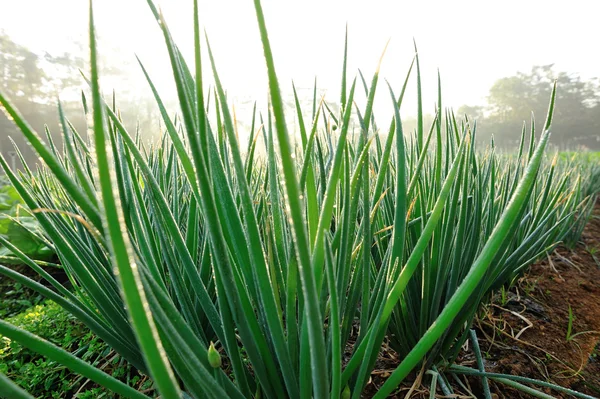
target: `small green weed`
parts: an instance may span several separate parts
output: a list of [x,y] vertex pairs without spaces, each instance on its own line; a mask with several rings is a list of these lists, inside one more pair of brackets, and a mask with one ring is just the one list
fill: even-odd
[[[134,384],[140,384],[141,378],[138,373],[79,321],[55,303],[51,301],[45,301],[26,310],[18,315],[8,318],[7,321],[47,340],[75,354],[84,360],[106,369],[116,377]],[[51,398],[55,399],[71,397],[84,398],[114,398],[112,394],[81,377],[59,364],[35,353],[6,337],[0,336],[0,372],[5,374],[36,397]]]
[[596,334],[599,332],[595,331],[585,331],[573,334],[573,323],[576,318],[570,305],[569,303],[568,312],[568,323],[567,328],[566,341],[569,342],[573,340],[576,337],[580,335],[587,334]]
[[16,315],[33,306],[38,305],[43,302],[44,298],[42,295],[20,284],[8,279],[4,279],[0,284],[0,292],[2,296],[2,300],[0,302],[0,318],[5,319]]

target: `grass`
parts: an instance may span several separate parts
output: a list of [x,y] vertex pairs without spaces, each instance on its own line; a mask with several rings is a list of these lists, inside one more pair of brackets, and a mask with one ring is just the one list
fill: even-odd
[[[89,119],[90,138],[77,132],[59,107],[64,149],[45,143],[1,93],[0,103],[46,164],[43,168],[14,173],[2,157],[0,164],[43,230],[43,238],[57,255],[73,287],[68,289],[7,239],[3,243],[16,258],[44,277],[46,286],[2,265],[0,273],[46,296],[82,322],[133,367],[151,377],[160,397],[305,398],[360,397],[376,362],[383,341],[387,339],[403,359],[374,397],[382,398],[395,391],[413,368],[423,367],[440,378],[467,338],[475,313],[492,291],[512,282],[529,264],[571,234],[573,224],[584,219],[592,201],[594,173],[577,175],[573,162],[548,162],[544,152],[550,136],[555,90],[550,100],[548,117],[539,133],[533,120],[522,133],[521,147],[514,157],[497,156],[493,147],[482,153],[475,150],[476,124],[442,109],[440,87],[435,122],[426,130],[419,93],[419,114],[416,132],[403,132],[400,109],[414,67],[418,89],[422,85],[417,55],[398,94],[389,85],[385,88],[395,109],[389,130],[377,130],[372,105],[379,85],[378,67],[369,85],[361,78],[367,100],[364,110],[354,104],[362,89],[355,79],[350,82],[344,65],[339,107],[315,100],[310,118],[297,106],[301,143],[292,145],[261,3],[254,1],[269,80],[270,106],[264,115],[255,111],[250,143],[244,154],[237,139],[237,130],[208,40],[201,42],[197,5],[194,1],[195,57],[190,68],[171,36],[167,24],[152,1],[147,1],[162,31],[179,99],[180,113],[173,119],[140,60],[140,64],[160,109],[165,132],[159,144],[147,146],[121,122],[115,100],[106,103],[100,92],[93,10],[90,6],[90,89],[83,107]],[[142,398],[146,395],[54,344],[1,319],[0,334],[124,397]],[[215,81],[210,104],[201,76],[209,65]],[[0,388],[13,389],[15,397],[28,397],[2,378]],[[261,137],[266,156],[255,155],[257,143]],[[532,392],[532,388],[504,379],[507,384]],[[352,342],[352,353],[343,355],[343,349]]]

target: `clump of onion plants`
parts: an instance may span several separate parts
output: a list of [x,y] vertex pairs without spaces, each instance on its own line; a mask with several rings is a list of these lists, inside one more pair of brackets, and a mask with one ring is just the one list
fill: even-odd
[[[421,80],[417,56],[399,92],[384,84],[395,114],[388,130],[376,130],[373,102],[379,86],[379,67],[367,89],[364,110],[354,105],[359,94],[356,79],[348,81],[345,64],[338,108],[314,100],[314,115],[306,116],[296,95],[296,111],[300,129],[299,145],[292,145],[261,3],[254,0],[269,80],[270,105],[265,119],[254,113],[248,148],[240,149],[235,124],[209,43],[203,53],[197,4],[194,0],[195,55],[191,65],[184,59],[160,13],[151,0],[147,2],[162,31],[178,95],[180,116],[172,118],[141,61],[140,66],[156,99],[165,131],[159,145],[145,147],[138,136],[126,129],[115,106],[101,97],[93,12],[90,6],[90,99],[84,103],[89,123],[87,137],[75,129],[59,106],[64,148],[45,143],[2,94],[0,103],[46,164],[36,171],[12,172],[3,158],[0,164],[38,221],[74,286],[71,292],[10,243],[2,243],[47,280],[45,286],[0,265],[0,273],[40,292],[68,310],[139,370],[150,375],[161,398],[298,398],[361,397],[386,336],[403,359],[375,397],[387,397],[417,366],[437,367],[450,362],[463,341],[476,309],[492,290],[516,277],[532,260],[559,242],[583,199],[571,177],[559,174],[543,160],[555,101],[553,92],[546,122],[538,138],[532,125],[528,149],[521,148],[515,161],[503,164],[493,152],[480,153],[475,150],[476,125],[442,110],[440,94],[435,122],[426,132],[420,111],[417,131],[404,133],[399,112],[411,71],[416,64],[418,88]],[[65,351],[0,320],[0,334],[25,345],[127,398],[147,397]],[[203,75],[208,65],[214,78],[215,107],[209,109]],[[14,397],[29,397],[0,375],[0,388]],[[266,156],[259,158],[256,147],[264,144]]]

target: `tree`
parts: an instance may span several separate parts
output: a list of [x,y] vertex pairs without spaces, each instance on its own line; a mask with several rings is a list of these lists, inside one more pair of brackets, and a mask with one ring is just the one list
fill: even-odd
[[523,123],[530,121],[532,112],[535,116],[536,126],[542,128],[545,118],[551,93],[553,81],[557,80],[557,94],[554,117],[552,126],[553,142],[560,147],[575,149],[583,148],[598,149],[600,144],[597,139],[600,134],[600,85],[598,79],[584,81],[577,75],[564,72],[555,72],[551,65],[534,66],[529,73],[520,72],[513,76],[498,79],[490,89],[486,108],[462,106],[459,110],[479,119],[480,137],[494,135],[496,143],[503,147],[513,147],[519,140]]
[[485,110],[485,107],[481,106],[475,106],[463,105],[457,109],[456,116],[461,117],[467,116],[470,118],[477,120],[483,119]]
[[[0,31],[0,89],[5,96],[9,97],[27,118],[34,123],[41,121],[40,116],[45,117],[48,110],[44,103],[44,95],[43,90],[45,74],[39,64],[40,59],[36,54],[11,40],[5,33]],[[12,149],[12,144],[8,138],[10,137],[20,144],[24,143],[14,126],[2,112],[0,118],[0,150],[6,158]],[[33,158],[33,153],[26,146],[22,146],[24,155],[28,158]],[[39,105],[38,112],[33,112],[33,104]]]
[[16,102],[35,93],[39,92],[44,83],[44,71],[38,66],[39,57],[24,47],[12,41],[4,32],[0,31],[0,87],[3,93],[11,97]]
[[[38,54],[15,42],[4,32],[0,30],[0,90],[16,106],[33,128],[43,136],[47,126],[57,145],[61,145],[60,127],[58,123],[57,102],[59,98],[68,118],[82,135],[86,135],[86,124],[81,103],[81,91],[88,89],[78,70],[86,70],[84,58],[80,55],[85,53],[84,47],[76,44],[72,53],[52,54],[48,53]],[[119,107],[126,118],[126,126],[134,132],[138,124],[142,132],[154,131],[159,127],[157,117],[158,113],[155,103],[148,98],[142,98],[134,89],[119,98]],[[29,164],[37,163],[37,157],[25,141],[12,122],[7,119],[4,113],[0,112],[0,152],[5,156],[14,149],[8,137],[13,139]],[[127,71],[119,64],[114,64],[104,60],[103,77],[117,81],[126,81],[128,77]]]

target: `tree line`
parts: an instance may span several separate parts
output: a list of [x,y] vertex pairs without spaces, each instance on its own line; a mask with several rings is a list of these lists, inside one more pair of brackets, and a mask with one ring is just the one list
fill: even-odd
[[[32,127],[43,136],[47,133],[51,135],[57,145],[62,146],[57,103],[59,98],[63,109],[69,120],[81,135],[86,138],[86,120],[82,99],[87,88],[80,71],[88,71],[82,54],[86,54],[82,46],[76,46],[73,53],[52,54],[48,53],[39,54],[16,42],[0,29],[0,90],[17,108]],[[149,132],[157,130],[159,114],[151,98],[140,98],[132,89],[119,98],[117,103],[120,110],[126,116],[124,122],[130,131],[140,130]],[[37,160],[35,153],[30,149],[22,135],[4,113],[0,111],[0,152],[11,162],[15,155],[12,140],[18,147],[29,165],[35,164]],[[113,81],[124,82],[123,86],[127,90],[127,80],[129,72],[124,67],[102,60],[103,76]]]
[[560,149],[577,151],[600,150],[600,84],[597,78],[584,80],[576,74],[555,71],[554,65],[533,66],[530,72],[519,72],[513,76],[498,79],[489,90],[486,106],[475,106],[463,105],[457,111],[457,115],[464,115],[477,120],[478,128],[479,142],[489,142],[493,134],[495,146],[509,150],[516,146],[520,138],[523,124],[529,129],[533,112],[536,128],[541,129],[544,124],[550,98],[553,82],[557,81],[557,94],[552,127],[552,143]]

